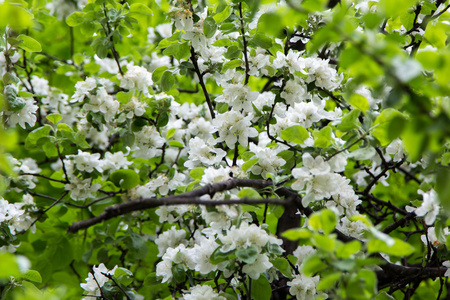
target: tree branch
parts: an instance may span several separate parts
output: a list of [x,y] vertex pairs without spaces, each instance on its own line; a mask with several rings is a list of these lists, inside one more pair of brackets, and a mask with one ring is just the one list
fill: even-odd
[[249,80],[249,65],[247,53],[247,41],[245,37],[244,23],[243,20],[242,4],[240,1],[238,5],[240,20],[242,37],[243,39],[243,48],[244,46],[243,52],[245,63],[245,81],[244,85],[247,85]]
[[195,51],[194,50],[192,46],[190,48],[191,53],[191,57],[190,58],[194,66],[195,73],[196,73],[199,80],[200,86],[201,86],[207,103],[211,116],[212,119],[216,118],[215,117],[214,109],[203,79],[203,75],[200,71],[197,60]]
[[96,217],[86,220],[74,223],[68,228],[68,233],[74,233],[81,229],[85,229],[101,222],[108,220],[117,216],[129,213],[135,211],[139,211],[153,208],[161,206],[178,205],[193,205],[216,206],[223,205],[246,204],[252,205],[259,204],[267,204],[265,203],[280,205],[288,205],[290,202],[277,199],[250,199],[246,198],[242,199],[218,200],[203,200],[199,197],[191,197],[179,195],[173,196],[164,197],[159,199],[155,198],[148,198],[136,200],[124,203],[107,208],[105,212]]

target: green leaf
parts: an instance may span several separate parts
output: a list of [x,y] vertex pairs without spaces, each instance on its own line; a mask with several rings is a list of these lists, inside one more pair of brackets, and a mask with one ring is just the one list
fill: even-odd
[[251,293],[252,299],[265,300],[270,300],[271,298],[272,293],[272,289],[270,284],[266,276],[261,276],[256,280],[252,280],[251,285]]
[[55,124],[59,122],[62,118],[63,117],[59,114],[50,114],[46,116],[47,120],[48,120],[53,124]]
[[337,218],[335,213],[329,209],[323,209],[318,212],[313,213],[309,218],[309,224],[313,229],[317,231],[322,230],[326,234],[330,234],[335,228],[337,222]]
[[169,113],[166,111],[165,111],[161,113],[160,114],[157,119],[156,125],[158,128],[163,127],[167,125],[169,120]]
[[225,58],[230,59],[230,60],[233,59],[240,57],[242,53],[242,49],[239,47],[235,45],[231,45],[233,46],[228,47],[227,52],[224,54]]
[[213,44],[213,46],[220,47],[231,46],[232,44],[232,42],[228,39],[220,39],[216,41]]
[[152,74],[152,78],[153,82],[158,82],[161,78],[163,74],[168,68],[167,66],[161,66],[154,70]]
[[427,136],[422,125],[426,126],[427,125],[420,122],[414,122],[410,121],[407,125],[405,130],[403,132],[402,136],[402,140],[404,143],[405,149],[408,155],[412,162],[414,162],[421,158],[421,155],[426,148],[427,144]]
[[450,168],[448,167],[439,167],[437,170],[436,183],[435,190],[438,194],[440,203],[441,203],[445,213],[446,213],[448,217],[450,214]]
[[348,100],[348,101],[353,107],[358,109],[362,111],[364,113],[370,108],[369,103],[366,97],[357,93],[353,93]]
[[132,99],[133,93],[132,91],[128,92],[123,92],[121,91],[116,94],[117,99],[120,103],[125,104],[129,103]]
[[178,141],[173,140],[168,142],[170,146],[178,148],[183,148],[185,147],[182,143]]
[[163,91],[167,92],[171,90],[175,82],[175,79],[173,75],[170,71],[166,71],[162,74],[161,81],[161,87]]
[[242,199],[243,198],[255,199],[259,199],[263,198],[261,196],[255,189],[251,188],[242,188],[244,189],[240,190],[237,196]]
[[235,250],[224,253],[225,252],[221,252],[221,247],[218,247],[212,254],[210,258],[210,260],[212,264],[217,264],[224,261],[231,260],[234,256]]
[[350,131],[359,127],[360,125],[358,118],[361,112],[359,109],[354,109],[343,117],[341,120],[341,122],[337,127],[338,130],[345,132]]
[[24,279],[28,279],[27,280],[39,283],[42,283],[42,278],[39,272],[35,270],[28,270],[24,275]]
[[226,19],[231,15],[233,11],[232,6],[228,5],[226,5],[224,9],[221,11],[216,13],[213,17],[216,23],[220,23]]
[[18,46],[26,51],[31,52],[38,52],[42,51],[42,47],[40,43],[36,40],[26,35],[25,35],[22,34],[17,37],[17,40],[21,41]]
[[312,241],[315,247],[316,246],[318,249],[322,249],[327,251],[332,252],[335,250],[336,242],[336,236],[335,234],[329,235],[325,235],[317,233],[313,234]]
[[299,125],[296,125],[289,127],[281,131],[281,138],[289,142],[292,142],[296,144],[303,144],[305,140],[310,137],[309,136],[308,131],[303,127]]
[[278,36],[280,32],[282,32],[284,25],[282,18],[279,14],[273,13],[265,13],[258,19],[257,28],[257,32],[268,35],[269,36]]
[[323,269],[327,268],[327,266],[321,258],[315,255],[311,255],[306,257],[303,262],[301,268],[302,273],[307,276],[311,277],[315,275],[315,274]]
[[228,104],[223,102],[218,102],[220,103],[216,103],[215,108],[217,112],[221,114],[224,113],[228,111],[229,106]]
[[254,166],[259,160],[259,158],[255,158],[253,159],[252,159],[246,162],[242,165],[241,169],[245,172]]
[[401,257],[410,255],[410,254],[414,253],[415,249],[413,246],[397,238],[393,238],[394,242],[394,245],[389,245],[384,241],[379,239],[373,238],[368,243],[368,252],[371,253],[379,253],[379,252],[387,254]]
[[121,169],[123,170],[118,170],[112,173],[109,178],[116,186],[126,190],[130,189],[136,186],[140,183],[139,175],[133,170],[125,169]]
[[417,1],[413,0],[399,0],[392,2],[394,1],[386,0],[381,0],[379,4],[379,8],[384,9],[384,11],[387,17],[396,17],[409,10],[412,6],[416,4]]
[[175,43],[170,45],[163,51],[164,56],[165,55],[170,56],[174,56],[177,60],[185,59],[189,58],[190,54],[190,48],[188,44],[189,43]]
[[58,152],[55,143],[52,141],[47,141],[42,147],[45,153],[48,158],[53,158],[58,156]]
[[287,259],[279,257],[272,262],[274,267],[278,269],[282,274],[288,278],[291,278],[292,276],[292,271]]
[[184,266],[180,265],[177,264],[171,267],[173,268],[171,269],[173,276],[174,280],[178,283],[182,283],[185,282],[186,278],[186,272],[183,267]]
[[283,237],[288,239],[291,240],[307,239],[311,237],[312,236],[312,232],[309,230],[305,228],[296,228],[294,229],[290,229],[283,232],[282,235]]
[[122,276],[133,276],[133,273],[129,270],[125,268],[119,267],[115,269],[114,275],[117,279],[118,278]]
[[396,138],[400,135],[406,123],[406,118],[403,114],[396,110],[392,108],[387,108],[381,112],[381,113],[376,119],[373,124],[372,135],[380,142],[381,146],[386,146],[392,142]]
[[222,66],[222,70],[221,71],[222,73],[229,69],[234,69],[241,66],[243,62],[239,59],[235,59],[230,61],[229,61]]
[[272,39],[265,34],[263,33],[257,33],[250,39],[249,43],[255,46],[260,47],[264,49],[268,49],[272,47]]
[[314,146],[317,147],[321,148],[325,148],[330,146],[334,140],[332,137],[332,129],[330,126],[326,126],[318,131],[314,131],[312,134],[314,138]]
[[216,22],[213,17],[208,17],[204,20],[203,25],[203,30],[205,35],[208,39],[213,37],[217,29],[217,25]]
[[189,176],[194,179],[198,180],[202,180],[201,179],[204,174],[204,170],[206,169],[200,167],[199,168],[195,168],[190,171]]
[[51,126],[46,124],[42,127],[36,129],[29,133],[25,141],[25,148],[28,149],[32,148],[32,147],[36,146],[37,143],[39,139],[48,137],[49,133],[53,130]]
[[172,128],[168,130],[166,134],[166,138],[167,140],[174,136],[174,135],[176,131],[176,129],[174,128]]
[[16,257],[12,254],[8,252],[0,252],[0,278],[5,279],[9,279],[10,276],[16,277],[20,276],[19,268],[16,259]]
[[352,241],[344,244],[344,243],[338,245],[336,251],[336,253],[337,257],[342,258],[349,258],[354,254],[355,254],[361,250],[361,242],[356,240]]
[[251,247],[243,248],[238,248],[235,253],[237,259],[248,264],[253,264],[256,260],[258,257],[258,251],[256,247],[254,246],[249,246]]
[[136,14],[148,16],[150,16],[153,14],[151,9],[146,5],[141,3],[134,3],[130,5],[130,9],[129,12],[131,16],[135,15]]
[[131,245],[129,245],[130,250],[130,254],[132,255],[134,259],[142,259],[146,257],[148,251],[148,247],[145,241],[142,236],[137,233],[131,232],[129,234],[131,241]]
[[20,4],[20,1],[4,1],[0,6],[0,25],[3,29],[7,26],[11,28],[20,30],[25,27],[29,27],[33,26],[33,18],[34,18],[33,14],[23,7],[15,4]]
[[322,277],[321,275],[321,277],[317,287],[318,290],[324,291],[330,289],[335,286],[336,283],[340,278],[342,274],[342,272],[335,272]]
[[84,12],[75,12],[73,13],[67,17],[66,22],[70,27],[74,27],[79,25],[85,22],[86,21],[85,14]]
[[354,151],[350,152],[348,156],[349,158],[353,158],[355,160],[364,160],[371,159],[375,154],[376,156],[376,152],[375,148],[371,147],[366,147],[364,148],[360,148]]

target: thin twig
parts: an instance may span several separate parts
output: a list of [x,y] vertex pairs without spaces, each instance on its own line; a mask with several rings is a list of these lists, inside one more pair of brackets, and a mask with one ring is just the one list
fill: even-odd
[[111,275],[107,273],[102,272],[100,273],[109,279],[113,281],[113,282],[125,296],[127,300],[131,300],[131,298],[129,296],[124,290],[121,286],[121,285],[117,283],[115,279]]
[[19,173],[20,176],[26,176],[24,175],[39,177],[44,178],[50,181],[59,182],[59,183],[68,184],[69,182],[67,181],[54,179],[47,176],[36,173]]
[[353,146],[360,142],[360,141],[364,140],[367,133],[366,133],[350,145],[334,153],[325,159],[325,161],[328,161],[335,156],[349,149]]
[[61,201],[69,192],[70,191],[65,191],[62,196],[55,201],[46,209],[33,221],[27,230],[31,228],[37,221],[53,207]]
[[238,5],[240,20],[242,37],[243,39],[243,50],[245,65],[245,80],[244,85],[247,85],[249,80],[249,71],[250,71],[249,67],[249,63],[247,53],[247,41],[245,37],[244,23],[243,20],[242,4],[240,1]]
[[211,116],[212,119],[216,118],[215,117],[214,109],[205,84],[203,79],[203,75],[200,71],[197,60],[196,54],[192,46],[190,48],[191,54],[190,58],[194,66],[194,70],[197,75],[198,79],[206,100]]
[[112,44],[111,50],[115,61],[118,67],[120,73],[123,77],[124,74],[121,68],[119,60],[119,55],[115,48],[114,43],[113,37],[111,33],[111,29],[108,20],[107,10],[106,8],[105,1],[103,4],[103,7],[105,18],[107,29],[108,30],[105,30],[106,37],[110,36],[109,37],[109,38]]

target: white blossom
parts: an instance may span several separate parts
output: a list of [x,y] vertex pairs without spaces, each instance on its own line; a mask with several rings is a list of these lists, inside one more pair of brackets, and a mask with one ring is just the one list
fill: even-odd
[[136,150],[133,156],[138,157],[145,158],[149,159],[157,155],[161,150],[157,149],[163,146],[165,141],[157,130],[155,126],[144,126],[140,131],[135,133],[135,144],[134,149]]
[[120,169],[127,169],[132,163],[133,162],[127,160],[127,158],[123,152],[119,151],[114,153],[108,152],[105,153],[105,157],[102,161],[102,167],[103,171],[106,171],[113,172]]
[[178,30],[183,31],[187,31],[192,30],[193,26],[193,15],[189,8],[187,7],[172,7],[170,11],[170,13],[175,22],[175,26]]
[[299,265],[300,266],[302,264],[306,257],[310,256],[316,253],[317,250],[315,249],[311,246],[307,245],[302,245],[304,246],[298,246],[298,248],[292,253],[297,259],[297,265]]
[[422,194],[423,198],[423,201],[420,207],[415,210],[415,213],[417,216],[424,217],[425,223],[428,225],[432,225],[434,222],[436,218],[439,213],[439,202],[437,193],[432,189],[431,190],[427,192],[423,192],[422,190],[418,190],[418,194]]
[[95,168],[99,173],[103,173],[102,162],[100,159],[100,154],[98,153],[93,154],[86,152],[81,151],[83,150],[78,150],[78,154],[76,155],[71,155],[67,158],[72,159],[77,170],[86,172],[90,173],[94,171]]
[[25,106],[20,109],[21,110],[15,111],[5,111],[7,118],[7,122],[9,126],[14,127],[18,124],[24,129],[26,129],[26,123],[31,127],[35,125],[37,118],[36,113],[39,108],[34,102],[33,98],[23,98],[17,97],[25,101]]
[[259,93],[254,91],[250,91],[250,87],[244,85],[240,83],[237,84],[227,85],[222,92],[220,96],[215,99],[216,102],[222,102],[226,103],[234,109],[232,110],[247,112],[253,111],[252,103],[258,98]]
[[401,140],[397,138],[398,139],[393,140],[386,148],[386,153],[392,155],[394,155],[394,157],[393,161],[397,162],[403,159],[404,155],[404,153],[403,144]]
[[312,300],[316,298],[316,296],[320,296],[326,299],[327,295],[322,292],[317,291],[317,286],[319,282],[320,276],[310,277],[301,274],[296,276],[293,280],[287,283],[287,285],[290,286],[289,293],[294,296],[299,300]]
[[167,248],[172,247],[170,248],[174,248],[176,247],[180,244],[187,244],[186,236],[186,232],[183,230],[177,230],[174,226],[170,229],[165,231],[161,234],[158,237],[155,241],[155,243],[158,247],[159,252],[158,256],[160,257],[163,255]]
[[80,201],[83,200],[94,197],[93,193],[97,192],[101,185],[97,183],[93,184],[91,183],[92,179],[93,178],[90,178],[82,179],[77,177],[73,177],[70,179],[70,183],[65,185],[65,189],[71,192],[70,197],[74,200]]
[[189,159],[185,162],[185,166],[191,169],[202,165],[208,165],[206,166],[214,165],[218,163],[225,157],[226,153],[225,151],[219,148],[214,148],[211,140],[206,143],[202,138],[196,137],[189,141]]
[[221,296],[214,291],[211,286],[205,285],[198,285],[191,287],[187,292],[183,294],[183,300],[226,300],[226,298],[222,296]]
[[260,147],[250,142],[250,151],[256,154],[251,159],[257,158],[258,160],[256,164],[252,166],[251,171],[253,174],[262,176],[267,179],[267,174],[276,174],[280,167],[285,165],[286,161],[277,155],[282,149],[278,148],[270,147],[272,148],[264,147]]
[[151,97],[148,89],[153,83],[152,78],[152,74],[147,71],[144,67],[128,65],[128,70],[124,75],[118,74],[117,76],[120,81],[120,87],[128,90],[132,90],[136,89],[142,92],[147,97]]
[[48,80],[44,79],[46,78],[41,78],[35,75],[33,75],[31,79],[31,84],[35,93],[35,94],[42,95],[48,95],[50,90],[48,83]]
[[72,103],[78,102],[82,102],[86,96],[87,97],[89,93],[97,87],[97,83],[95,79],[91,77],[87,77],[84,81],[80,81],[75,84],[76,91],[71,100],[69,101]]
[[237,142],[241,145],[245,147],[248,145],[248,137],[256,137],[258,134],[257,130],[251,126],[251,116],[249,115],[245,117],[244,115],[236,111],[232,110],[222,114],[218,114],[212,122],[215,128],[211,130],[211,133],[218,131],[220,136],[216,141],[219,142],[225,141],[229,148],[234,149]]
[[88,292],[89,295],[83,298],[84,300],[99,299],[96,297],[88,297],[91,296],[100,296],[101,294],[100,288],[104,286],[106,282],[108,282],[109,278],[102,274],[114,275],[114,273],[118,266],[115,266],[112,270],[108,270],[102,262],[98,267],[94,266],[93,271],[88,274],[88,278],[85,279],[87,283],[81,283],[80,285],[84,290]]
[[280,96],[286,100],[286,104],[291,105],[295,105],[293,104],[298,103],[310,98],[309,94],[308,94],[306,85],[303,81],[303,80],[297,77],[294,78],[287,81],[282,92],[281,91]]

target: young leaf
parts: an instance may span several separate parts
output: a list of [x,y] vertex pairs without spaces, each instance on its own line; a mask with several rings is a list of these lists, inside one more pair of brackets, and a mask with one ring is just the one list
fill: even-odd
[[205,35],[208,39],[213,37],[217,29],[217,25],[213,17],[208,17],[204,20],[203,25],[203,30]]
[[26,51],[31,52],[38,52],[42,51],[42,47],[40,43],[36,40],[26,35],[25,35],[22,34],[17,37],[17,40],[21,41],[18,46]]
[[127,169],[121,169],[123,170],[118,170],[114,172],[110,175],[110,179],[116,186],[126,190],[130,189],[138,185],[140,181],[139,176],[135,171]]
[[296,144],[303,144],[305,140],[310,137],[309,136],[308,131],[303,127],[299,125],[296,125],[289,127],[281,131],[281,138],[287,141],[288,142],[292,142]]

